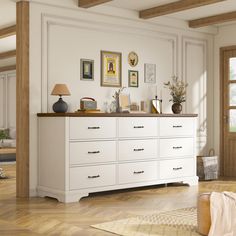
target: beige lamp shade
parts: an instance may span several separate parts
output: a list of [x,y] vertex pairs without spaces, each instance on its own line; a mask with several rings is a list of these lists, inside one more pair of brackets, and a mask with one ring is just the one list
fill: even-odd
[[51,93],[51,95],[67,96],[71,95],[68,88],[66,84],[56,84],[53,89]]

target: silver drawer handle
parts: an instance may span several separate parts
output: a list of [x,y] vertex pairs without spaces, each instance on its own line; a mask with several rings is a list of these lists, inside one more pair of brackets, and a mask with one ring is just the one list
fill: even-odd
[[182,125],[173,125],[173,128],[182,128]]
[[144,149],[142,148],[140,149],[133,149],[133,151],[137,152],[144,151]]
[[101,177],[99,176],[101,175],[97,175],[95,176],[88,176],[89,179],[93,179]]
[[176,146],[178,147],[173,147],[173,149],[182,149],[184,147],[180,146]]
[[182,170],[184,168],[180,167],[176,167],[178,168],[173,168],[174,171]]
[[145,172],[143,171],[134,171],[133,174],[143,174]]
[[99,125],[98,127],[88,127],[88,129],[100,129]]
[[88,154],[99,154],[101,152],[99,151],[91,151],[93,152],[88,151]]
[[143,129],[145,127],[143,126],[135,126],[132,128],[137,129]]

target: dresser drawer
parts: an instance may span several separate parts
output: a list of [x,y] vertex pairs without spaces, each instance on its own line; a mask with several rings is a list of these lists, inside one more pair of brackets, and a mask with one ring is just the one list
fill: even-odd
[[191,158],[187,159],[182,159],[170,160],[160,161],[160,179],[169,179],[173,178],[186,177],[195,175],[194,170],[194,160],[193,158],[189,159]]
[[157,178],[157,162],[141,162],[137,163],[133,163],[119,164],[119,184],[122,184],[135,182],[148,181],[156,180]]
[[70,145],[70,165],[83,164],[95,163],[116,161],[116,141],[98,141],[96,142],[71,142]]
[[195,131],[195,119],[193,118],[174,118],[170,117],[172,118],[160,118],[160,136],[193,136]]
[[146,140],[125,140],[119,141],[119,160],[129,160],[146,159],[157,158],[158,152],[158,140],[156,139],[150,139]]
[[120,118],[118,119],[118,123],[119,137],[125,137],[150,137],[157,136],[158,132],[158,119],[156,118],[143,118],[138,117],[134,118]]
[[74,190],[78,189],[105,186],[114,185],[116,181],[115,180],[116,170],[115,165],[102,165],[100,166],[79,167],[74,168],[70,168],[70,190]]
[[103,117],[105,118],[97,117],[74,117],[70,118],[70,138],[71,140],[80,139],[91,139],[108,138],[112,138],[116,137],[116,118],[111,118]]
[[173,139],[160,139],[160,157],[163,158],[175,157],[188,156],[193,156],[194,154],[194,139],[192,138],[177,138]]

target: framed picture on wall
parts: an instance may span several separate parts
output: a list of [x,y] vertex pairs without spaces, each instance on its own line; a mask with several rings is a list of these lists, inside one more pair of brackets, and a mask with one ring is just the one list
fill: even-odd
[[80,79],[82,80],[93,81],[94,79],[94,60],[85,59],[81,59],[80,62]]
[[129,81],[128,86],[131,87],[137,87],[139,86],[138,81],[139,83],[138,79],[139,81],[139,73],[138,71],[130,70],[128,72],[128,77]]
[[147,83],[156,83],[156,64],[150,64],[146,63],[145,65],[144,63],[144,82]]
[[122,54],[118,52],[101,51],[101,86],[108,87],[121,87],[122,85]]
[[132,51],[132,53],[131,51],[128,55],[128,62],[131,67],[135,67],[138,63],[138,57],[137,53]]

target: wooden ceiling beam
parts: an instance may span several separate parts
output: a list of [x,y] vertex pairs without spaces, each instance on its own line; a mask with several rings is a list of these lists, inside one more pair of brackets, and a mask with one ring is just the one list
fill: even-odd
[[224,1],[226,0],[180,0],[175,2],[163,5],[148,9],[140,11],[139,14],[140,18],[144,19],[148,19],[156,17],[174,13],[186,10],[203,6],[220,2]]
[[97,5],[99,5],[113,0],[79,0],[79,7],[85,8],[89,8]]
[[230,12],[222,14],[212,16],[198,19],[189,21],[189,27],[193,28],[197,28],[211,25],[223,23],[231,21],[236,21],[236,11],[232,12]]
[[0,30],[0,39],[3,38],[13,35],[17,34],[16,33],[16,25],[14,25],[9,27],[1,29]]
[[12,65],[8,66],[0,67],[0,73],[3,72],[7,71],[16,70],[16,65]]
[[0,54],[0,60],[4,59],[13,58],[11,57],[16,57],[16,50],[11,50],[13,51],[9,51],[1,53]]

